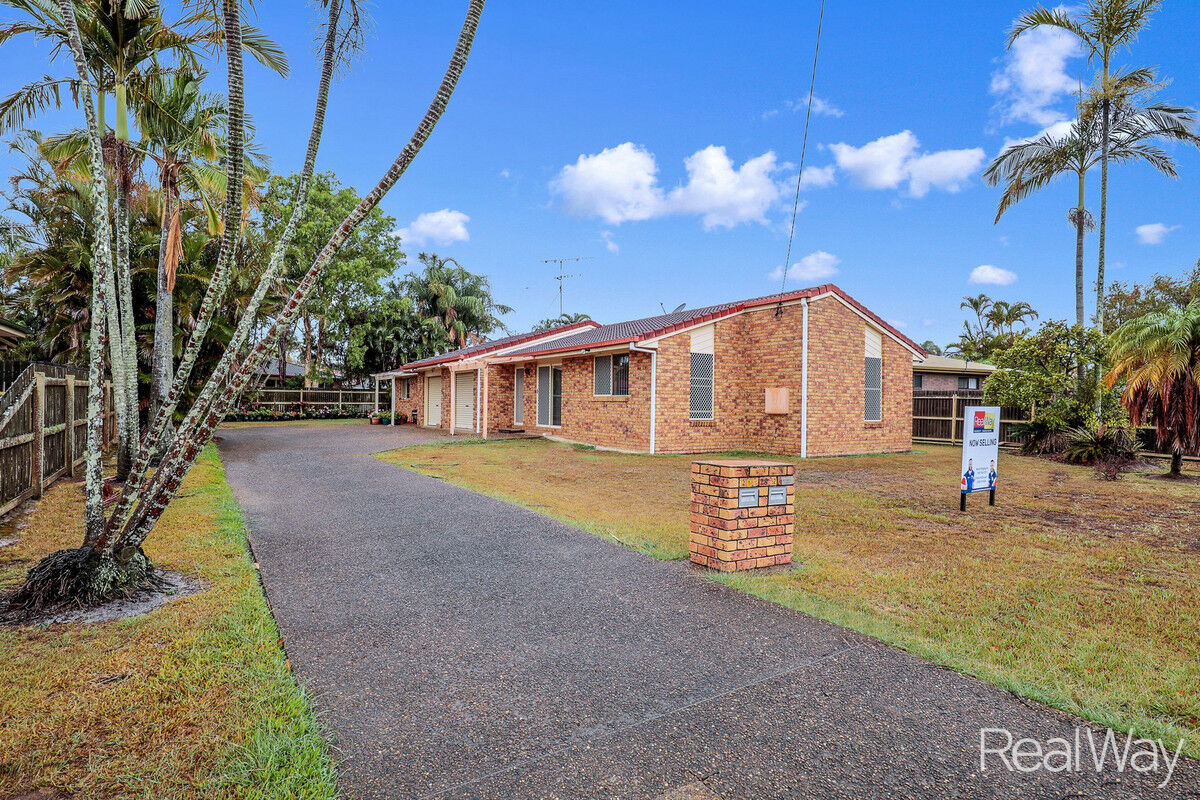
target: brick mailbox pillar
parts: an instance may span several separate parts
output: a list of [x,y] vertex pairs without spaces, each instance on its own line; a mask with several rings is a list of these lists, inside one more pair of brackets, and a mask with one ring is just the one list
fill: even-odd
[[736,571],[791,563],[793,553],[795,464],[785,462],[730,459],[693,461],[689,547],[691,562],[724,571]]

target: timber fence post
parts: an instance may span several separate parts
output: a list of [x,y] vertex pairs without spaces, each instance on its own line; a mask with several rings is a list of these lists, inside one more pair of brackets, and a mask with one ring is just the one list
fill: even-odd
[[67,476],[75,477],[75,443],[76,439],[75,430],[75,376],[68,372],[65,378],[66,398],[66,425],[64,443]]
[[31,399],[31,406],[33,421],[33,438],[31,472],[34,498],[40,498],[43,492],[44,466],[45,399],[46,375],[42,372],[35,372],[34,387]]

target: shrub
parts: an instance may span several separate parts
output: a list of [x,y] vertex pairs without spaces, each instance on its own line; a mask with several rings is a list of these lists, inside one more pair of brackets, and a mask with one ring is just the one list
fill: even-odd
[[1011,434],[1021,442],[1022,453],[1042,455],[1061,453],[1067,446],[1066,426],[1056,421],[1041,418],[1031,421],[1015,423],[1010,428]]
[[1127,429],[1119,426],[1101,424],[1097,426],[1080,427],[1074,428],[1067,432],[1067,445],[1063,453],[1065,460],[1072,463],[1085,464],[1095,464],[1101,461],[1123,460],[1131,463],[1136,457],[1136,440]]

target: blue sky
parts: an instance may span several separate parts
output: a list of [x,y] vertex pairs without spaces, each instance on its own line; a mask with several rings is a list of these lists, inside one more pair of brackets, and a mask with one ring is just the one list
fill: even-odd
[[[682,303],[694,306],[776,292],[785,250],[819,0],[728,3],[611,2],[596,4],[495,0],[487,7],[467,72],[432,141],[382,205],[406,231],[406,251],[435,250],[491,277],[497,299],[516,308],[505,320],[516,331],[559,311],[552,256],[591,256],[569,268],[565,310],[584,311],[605,322],[652,314]],[[992,224],[998,192],[983,185],[978,174],[1007,140],[1032,135],[1067,116],[1072,106],[1068,90],[1091,69],[1065,42],[1042,35],[1006,53],[1004,32],[1028,3],[831,3],[826,11],[802,198],[788,287],[834,281],[917,340],[953,340],[961,324],[960,297],[983,290],[998,298],[1028,300],[1048,318],[1072,316],[1074,238],[1066,220],[1075,187],[1064,180]],[[365,191],[394,157],[430,99],[453,44],[465,3],[375,4],[367,53],[335,84],[318,167]],[[1200,258],[1200,153],[1175,148],[1182,178],[1174,182],[1140,166],[1114,168],[1111,177],[1109,259],[1111,278],[1137,281],[1157,272],[1180,273]],[[298,169],[310,117],[315,74],[313,13],[296,3],[258,3],[258,23],[288,50],[293,74],[285,81],[251,65],[247,101],[259,141],[280,173]],[[1124,62],[1157,65],[1172,81],[1164,98],[1200,106],[1200,16],[1185,0],[1168,0]],[[48,71],[62,75],[66,62],[46,69],[46,49],[25,41],[0,48],[5,92]],[[47,131],[76,120],[73,112],[45,117]],[[1095,271],[1095,235],[1088,237],[1088,272]],[[1088,194],[1095,210],[1098,173]],[[9,173],[14,161],[5,154],[0,170]]]

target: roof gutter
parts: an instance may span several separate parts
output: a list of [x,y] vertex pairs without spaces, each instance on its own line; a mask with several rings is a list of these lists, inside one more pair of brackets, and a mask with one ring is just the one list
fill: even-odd
[[640,347],[634,343],[630,343],[629,348],[631,352],[649,353],[651,360],[651,379],[650,400],[649,449],[650,454],[656,454],[656,396],[657,374],[657,347]]

